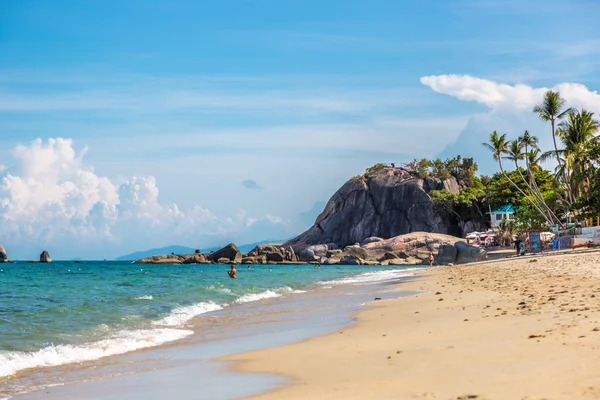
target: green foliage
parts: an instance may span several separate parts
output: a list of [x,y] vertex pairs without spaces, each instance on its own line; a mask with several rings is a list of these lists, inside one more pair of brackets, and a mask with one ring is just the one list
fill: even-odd
[[405,168],[414,172],[420,179],[432,178],[436,178],[444,180],[448,179],[453,176],[460,181],[464,181],[466,185],[469,185],[473,179],[478,168],[473,158],[462,158],[460,155],[456,157],[444,160],[438,158],[434,160],[422,159],[415,159],[409,163],[403,164]]
[[483,187],[487,187],[490,183],[491,182],[491,178],[487,175],[483,175],[479,177],[481,183]]
[[366,175],[370,174],[377,171],[384,169],[389,168],[389,166],[385,164],[381,163],[380,163],[373,165],[373,166],[366,169],[365,174]]
[[598,137],[596,136],[600,129],[600,122],[594,118],[594,113],[583,110],[579,111],[575,110],[570,110],[564,120],[559,124],[559,128],[556,133],[565,149],[558,151],[562,159],[561,167],[559,172],[564,181],[568,186],[572,195],[572,200],[574,201],[581,197],[587,198],[591,183],[589,177],[598,164],[598,158],[594,158],[597,153]]
[[477,177],[473,177],[471,180],[471,184],[463,189],[460,193],[459,200],[460,204],[467,205],[471,205],[484,200],[485,196],[485,187],[481,179]]
[[439,210],[443,210],[448,212],[453,210],[458,205],[459,201],[459,195],[456,194],[447,190],[443,189],[444,190],[435,190],[430,192],[431,199],[435,207],[439,209]]
[[521,230],[525,231],[536,230],[546,230],[547,228],[545,224],[546,221],[544,217],[539,214],[537,210],[531,206],[528,202],[524,201],[520,203],[521,205],[515,215],[515,222]]
[[412,161],[404,164],[403,167],[408,170],[413,172],[416,176],[422,179],[430,178],[430,169],[432,161],[425,159],[421,159],[419,160],[415,159]]
[[450,171],[446,168],[446,164],[439,158],[434,160],[433,160],[430,167],[431,175],[436,178],[443,179],[449,179],[451,176]]
[[576,209],[580,210],[583,218],[590,218],[600,216],[600,170],[596,170],[595,172],[591,173],[590,186],[589,190],[586,196],[580,197],[578,202],[575,205]]
[[[486,183],[485,190],[487,202],[492,208],[496,208],[505,204],[522,204],[527,202],[521,193],[510,183],[508,179],[513,181],[522,191],[527,192],[527,187],[517,170],[506,172],[507,178],[501,173],[496,173],[490,178],[485,179]],[[537,169],[534,173],[535,180],[545,201],[552,207],[556,202],[555,182],[554,175],[547,171],[542,169]],[[521,168],[521,174],[526,175],[528,172]]]
[[465,187],[457,194],[444,189],[431,191],[430,195],[435,207],[439,210],[452,213],[457,216],[460,220],[466,220],[470,218],[474,209],[478,211],[479,216],[483,217],[484,213],[481,211],[485,198],[485,192],[484,187],[479,178],[474,177],[471,186]]

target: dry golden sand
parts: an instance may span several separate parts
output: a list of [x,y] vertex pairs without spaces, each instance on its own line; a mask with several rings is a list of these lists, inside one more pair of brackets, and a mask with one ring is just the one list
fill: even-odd
[[262,399],[551,399],[600,399],[600,252],[531,258],[439,268],[421,280],[401,285],[399,289],[420,289],[425,292],[416,296],[374,303],[373,307],[358,314],[358,323],[340,332],[289,346],[258,351],[229,358],[238,361],[235,368],[242,371],[280,374],[292,378],[290,385],[253,398]]

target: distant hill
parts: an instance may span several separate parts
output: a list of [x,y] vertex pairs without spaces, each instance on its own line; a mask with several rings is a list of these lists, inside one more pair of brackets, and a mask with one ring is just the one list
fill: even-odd
[[[241,253],[246,253],[252,250],[258,245],[262,244],[277,243],[281,243],[285,242],[291,238],[286,238],[288,239],[276,240],[266,240],[254,243],[242,245],[238,247]],[[209,250],[205,252],[213,251]],[[213,250],[217,250],[218,248],[214,249]]]
[[[165,247],[149,249],[150,250],[140,251],[121,256],[115,259],[117,261],[132,261],[157,255],[174,253],[175,254],[193,254],[197,249],[183,246],[174,245]],[[281,243],[287,241],[288,239],[282,240],[266,240],[254,243],[242,245],[238,246],[240,252],[245,253],[250,251],[259,244],[276,243]],[[214,247],[210,248],[202,249],[202,253],[208,253],[219,249],[222,247]]]

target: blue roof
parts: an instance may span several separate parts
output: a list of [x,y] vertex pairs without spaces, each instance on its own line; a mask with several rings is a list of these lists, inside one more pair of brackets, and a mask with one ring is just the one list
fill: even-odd
[[491,212],[494,213],[515,213],[517,209],[510,204],[506,204]]

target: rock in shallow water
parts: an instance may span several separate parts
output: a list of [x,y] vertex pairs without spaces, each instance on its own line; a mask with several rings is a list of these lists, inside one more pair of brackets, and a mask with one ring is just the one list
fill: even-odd
[[363,264],[363,260],[355,256],[351,255],[345,255],[339,262],[339,264],[344,265],[361,265]]
[[47,251],[43,251],[40,256],[40,262],[43,263],[48,263],[52,262],[52,258],[51,260],[49,253]]

